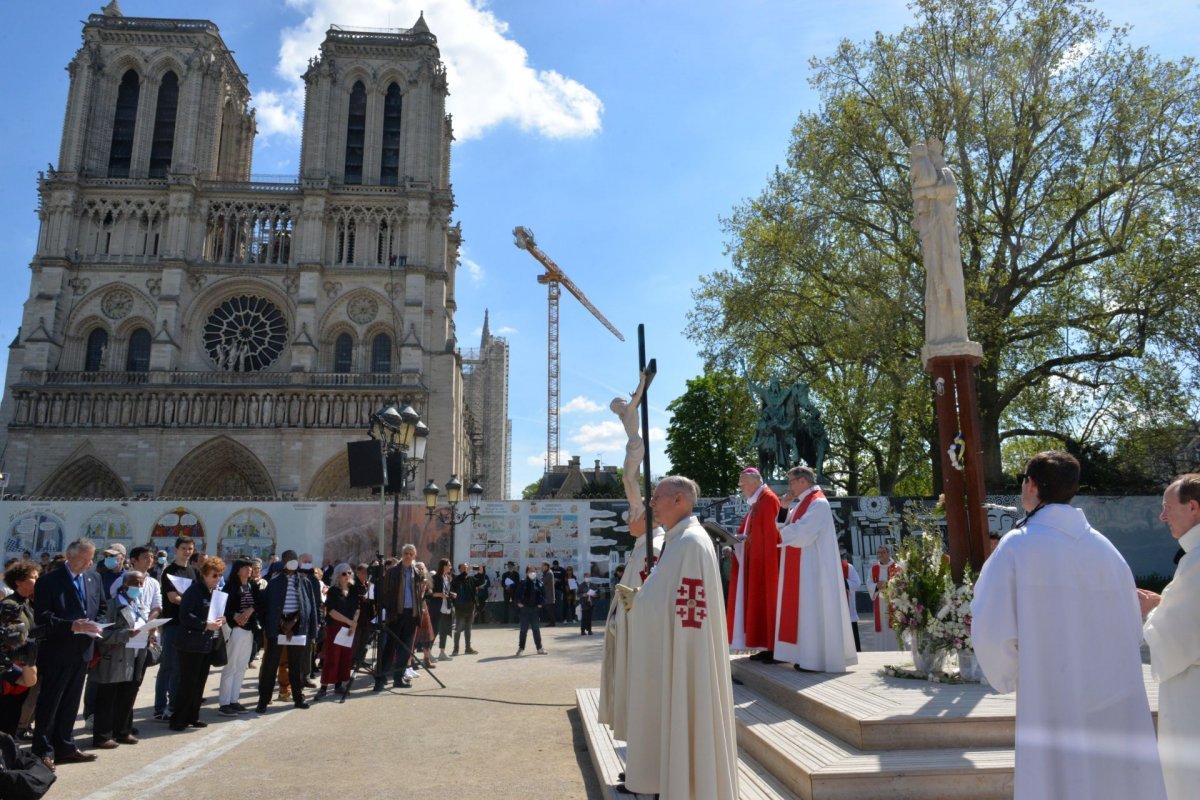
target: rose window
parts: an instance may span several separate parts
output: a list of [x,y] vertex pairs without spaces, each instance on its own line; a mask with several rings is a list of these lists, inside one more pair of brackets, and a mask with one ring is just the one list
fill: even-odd
[[218,368],[226,371],[249,372],[263,370],[277,360],[286,345],[287,337],[287,323],[281,311],[272,303],[260,297],[244,295],[229,299],[214,309],[204,324],[203,343],[206,351]]

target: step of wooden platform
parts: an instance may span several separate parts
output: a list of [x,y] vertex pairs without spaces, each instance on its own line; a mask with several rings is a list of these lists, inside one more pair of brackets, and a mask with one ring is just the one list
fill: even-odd
[[[645,796],[624,794],[617,791],[618,774],[624,770],[625,760],[625,743],[613,739],[611,730],[597,721],[598,689],[577,689],[577,705],[583,724],[585,736],[594,769],[604,787],[605,797],[611,800],[634,800]],[[745,752],[739,752],[739,800],[797,800],[796,795]]]
[[860,653],[860,662],[844,674],[797,672],[787,663],[766,665],[741,657],[732,659],[733,675],[744,685],[802,719],[810,721],[859,750],[876,751],[904,749],[1014,747],[1016,695],[1001,695],[985,684],[947,684],[888,677],[880,672],[886,664],[903,665],[912,662],[906,653]]
[[739,746],[803,800],[956,800],[966,797],[981,800],[1011,798],[1013,790],[1013,752],[1011,748],[948,748],[865,752],[852,746],[744,686],[734,686],[735,717]]

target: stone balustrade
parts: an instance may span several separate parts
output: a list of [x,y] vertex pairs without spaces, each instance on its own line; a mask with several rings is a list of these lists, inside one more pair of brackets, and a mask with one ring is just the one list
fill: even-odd
[[13,387],[14,415],[9,428],[227,428],[324,428],[364,430],[381,404],[397,402],[400,397],[417,398],[425,392],[418,386],[391,385],[357,391],[314,391],[310,388],[215,388],[152,386],[134,388],[96,385],[84,388],[60,386]]

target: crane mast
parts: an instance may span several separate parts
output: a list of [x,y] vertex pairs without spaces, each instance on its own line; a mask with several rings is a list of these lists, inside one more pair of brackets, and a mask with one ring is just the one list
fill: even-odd
[[548,345],[547,390],[547,471],[558,465],[560,377],[559,370],[559,300],[563,286],[609,330],[622,342],[624,337],[583,294],[550,257],[537,246],[532,231],[519,225],[513,231],[515,246],[527,250],[547,271],[537,277],[537,281],[548,286],[548,315],[547,319]]

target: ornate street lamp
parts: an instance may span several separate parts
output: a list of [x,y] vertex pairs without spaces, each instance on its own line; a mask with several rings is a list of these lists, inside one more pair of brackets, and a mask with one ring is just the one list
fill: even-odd
[[436,516],[441,523],[450,527],[450,557],[453,562],[455,555],[455,537],[457,525],[469,518],[474,520],[477,516],[484,491],[478,481],[474,481],[467,490],[468,500],[468,509],[461,512],[456,511],[457,505],[461,502],[463,487],[456,475],[452,475],[446,486],[448,508],[439,509],[437,505],[441,490],[431,478],[423,490],[426,506],[427,517],[432,518]]
[[[385,553],[385,497],[390,488],[393,495],[392,553],[396,552],[398,545],[399,500],[402,493],[406,495],[409,483],[415,476],[419,465],[424,459],[429,430],[418,414],[409,403],[405,402],[400,410],[393,406],[386,406],[372,415],[368,432],[370,437],[379,441],[382,470],[382,483],[380,487],[380,507],[378,545],[380,557]],[[389,456],[397,456],[391,466],[399,473],[389,477]]]

